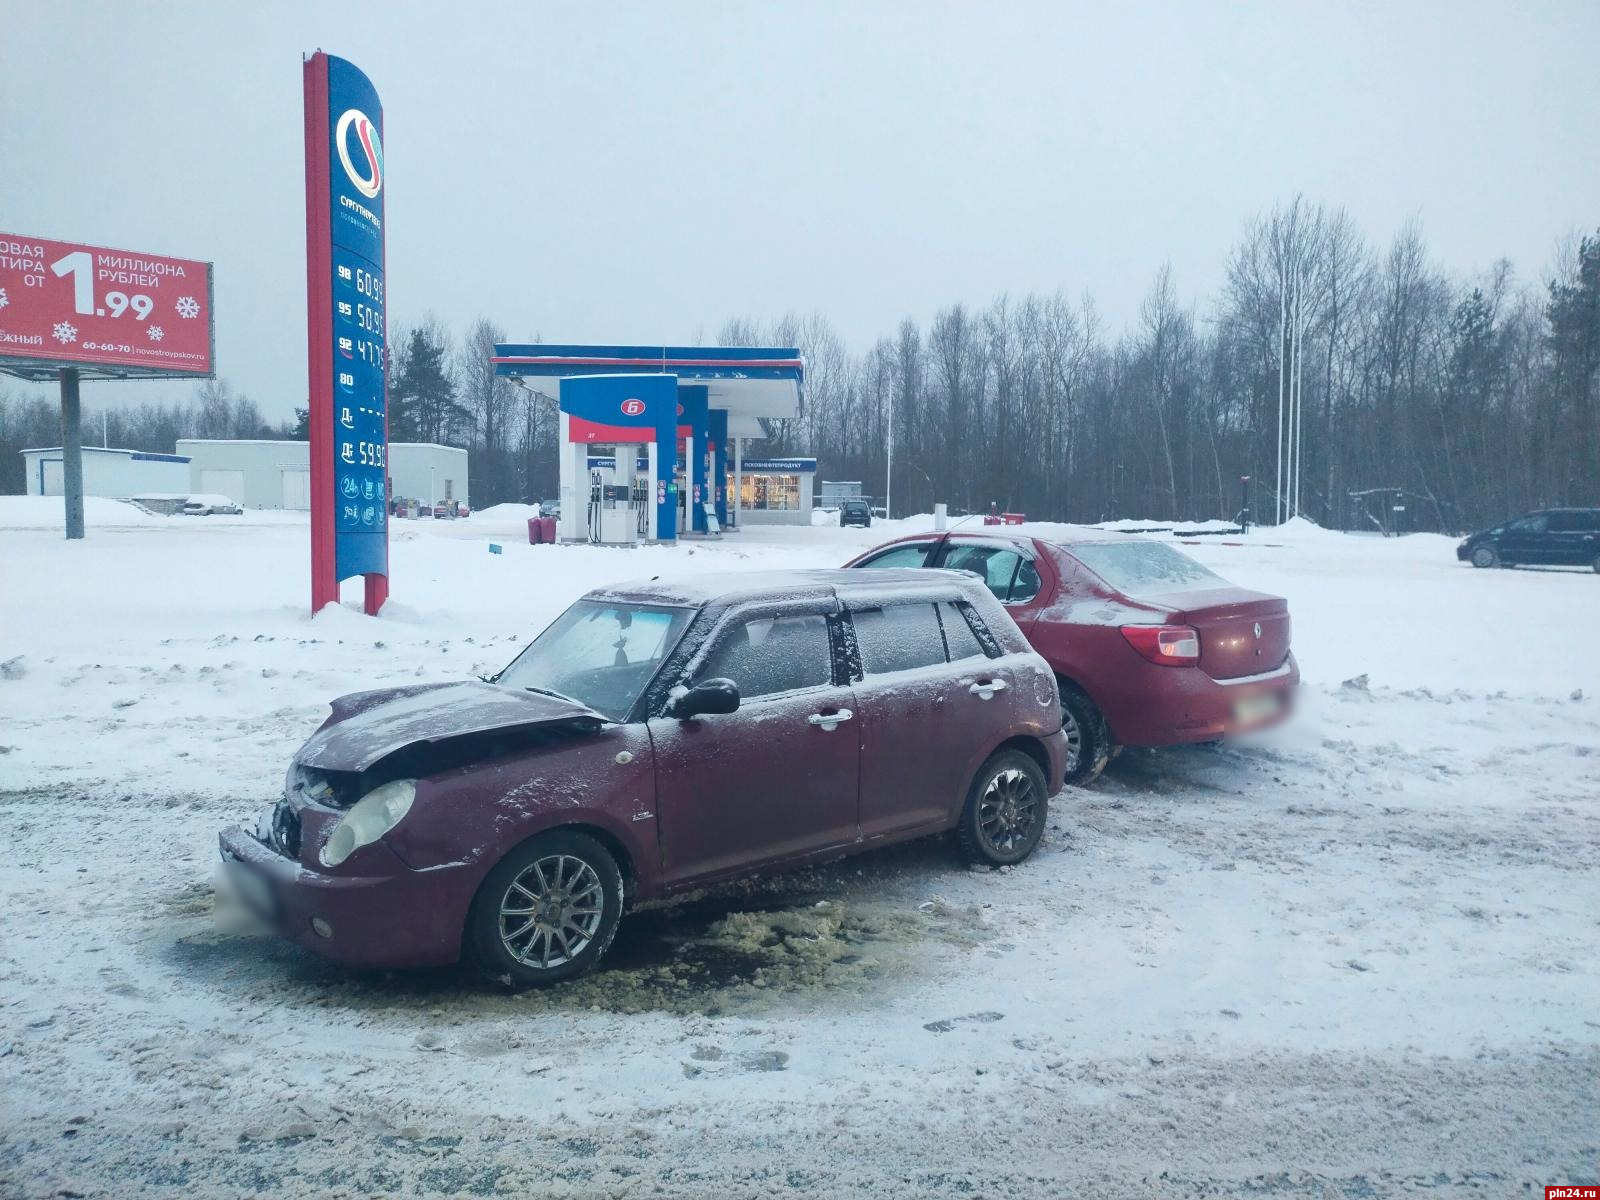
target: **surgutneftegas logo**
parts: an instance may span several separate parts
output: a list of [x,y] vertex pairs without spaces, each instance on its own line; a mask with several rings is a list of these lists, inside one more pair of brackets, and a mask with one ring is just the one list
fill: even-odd
[[[342,165],[355,188],[368,199],[376,198],[382,189],[383,151],[377,128],[367,116],[358,109],[345,110],[337,122],[334,139]],[[368,168],[365,174],[358,170],[352,157],[350,135],[353,129]]]

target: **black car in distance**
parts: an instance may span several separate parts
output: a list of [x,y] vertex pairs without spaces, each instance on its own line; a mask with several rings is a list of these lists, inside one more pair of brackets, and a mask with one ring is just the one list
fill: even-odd
[[839,520],[840,527],[857,526],[869,528],[872,522],[872,511],[867,500],[863,498],[851,498],[843,501],[840,511]]
[[1466,538],[1457,546],[1457,558],[1480,568],[1526,565],[1588,566],[1600,574],[1600,508],[1553,508],[1530,513]]

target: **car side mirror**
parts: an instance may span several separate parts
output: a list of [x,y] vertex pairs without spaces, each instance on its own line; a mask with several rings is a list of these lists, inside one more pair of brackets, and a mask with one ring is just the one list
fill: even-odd
[[712,678],[699,683],[677,698],[670,707],[669,716],[684,720],[703,715],[719,715],[730,714],[738,710],[740,703],[740,694],[737,684],[726,678]]

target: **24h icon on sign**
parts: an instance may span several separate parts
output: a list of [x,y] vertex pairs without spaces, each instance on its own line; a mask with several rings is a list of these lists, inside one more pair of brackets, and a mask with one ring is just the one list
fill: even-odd
[[646,406],[643,401],[635,398],[631,398],[623,401],[620,407],[623,414],[630,416],[637,416],[642,414],[645,410]]

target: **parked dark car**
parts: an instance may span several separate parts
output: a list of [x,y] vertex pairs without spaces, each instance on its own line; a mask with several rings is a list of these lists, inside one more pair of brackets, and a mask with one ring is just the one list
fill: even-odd
[[282,934],[342,963],[383,967],[451,963],[464,953],[491,977],[519,985],[553,982],[590,969],[609,946],[624,906],[754,872],[825,859],[954,828],[971,859],[998,866],[1022,861],[1037,844],[1067,759],[1054,678],[997,601],[975,579],[954,573],[817,571],[704,577],[681,584],[645,583],[595,590],[573,605],[493,680],[370,691],[343,697],[290,765],[283,796],[254,825],[221,833],[224,883]]
[[929,567],[958,569],[979,575],[1058,677],[1063,722],[1069,744],[1067,782],[1083,784],[1097,777],[1117,746],[1158,746],[1209,741],[1276,723],[1288,714],[1300,673],[1290,649],[1291,623],[1285,599],[1236,587],[1168,544],[1091,530],[1051,539],[995,531],[912,535],[868,551],[846,565],[853,567]]
[[1480,568],[1538,565],[1587,566],[1600,574],[1600,508],[1555,508],[1530,513],[1464,539],[1457,547],[1457,558]]
[[844,500],[841,506],[839,518],[840,527],[856,526],[867,528],[872,525],[872,512],[867,499],[852,498]]

